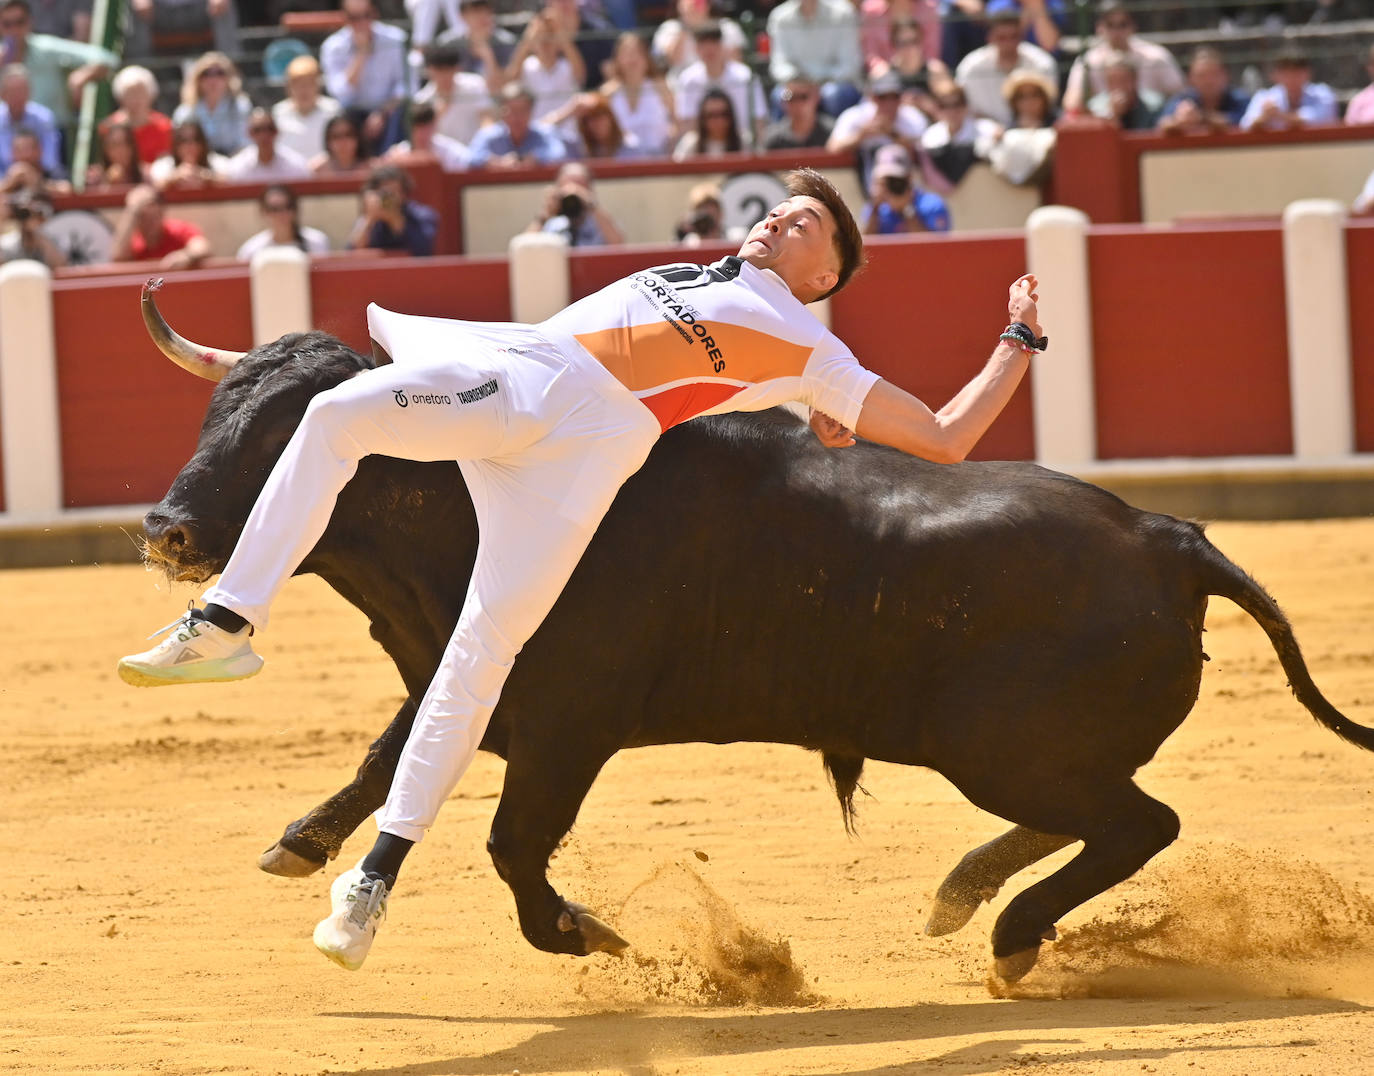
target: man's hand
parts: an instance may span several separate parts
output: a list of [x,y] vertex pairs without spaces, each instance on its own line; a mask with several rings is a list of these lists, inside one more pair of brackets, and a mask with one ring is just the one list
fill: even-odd
[[853,431],[824,413],[812,409],[810,413],[809,424],[812,431],[819,441],[826,447],[847,447],[856,444]]
[[1010,295],[1008,308],[1010,320],[1014,322],[1021,322],[1028,326],[1037,337],[1044,335],[1038,320],[1037,304],[1038,300],[1038,281],[1034,275],[1026,274],[1016,280],[1009,288]]

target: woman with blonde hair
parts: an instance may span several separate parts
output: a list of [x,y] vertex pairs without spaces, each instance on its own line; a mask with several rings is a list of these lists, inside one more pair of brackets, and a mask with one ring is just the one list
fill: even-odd
[[678,132],[674,117],[671,93],[655,71],[648,47],[640,36],[633,32],[625,32],[617,38],[610,64],[610,79],[600,88],[620,127],[638,143],[640,155],[657,156],[668,154]]
[[199,122],[214,152],[229,157],[249,144],[247,129],[252,103],[242,89],[242,79],[236,66],[224,53],[213,51],[204,54],[191,64],[183,80],[180,105],[173,114],[173,123],[177,125],[189,120]]

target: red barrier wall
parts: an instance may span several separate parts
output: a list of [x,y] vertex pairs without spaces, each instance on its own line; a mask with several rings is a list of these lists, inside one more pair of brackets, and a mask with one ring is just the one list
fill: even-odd
[[1374,327],[1368,314],[1374,307],[1374,219],[1350,223],[1346,229],[1352,360],[1352,383],[1355,418],[1355,449],[1360,452],[1374,452]]
[[[974,239],[939,236],[871,237],[867,243],[869,266],[832,300],[832,328],[866,367],[939,409],[983,367],[1007,321],[1006,287],[1025,271],[1024,238],[1018,233],[988,233]],[[1035,455],[1031,390],[1028,377],[971,455],[978,459],[1030,459]]]
[[1089,236],[1098,447],[1101,459],[1289,454],[1293,449],[1288,375],[1281,228],[1275,225],[1157,231],[1135,227],[1093,229]]
[[373,301],[385,308],[407,313],[480,321],[508,321],[511,317],[508,262],[504,258],[474,259],[459,257],[439,257],[422,259],[396,258],[324,260],[312,263],[311,280],[312,319],[316,327],[340,337],[354,349],[369,351],[365,309]]
[[[56,338],[64,504],[68,507],[132,504],[158,501],[193,449],[213,384],[175,367],[150,343],[139,313],[141,276],[54,281],[53,296]],[[251,348],[251,321],[247,265],[234,269],[171,273],[157,303],[172,326],[190,340],[235,351]]]

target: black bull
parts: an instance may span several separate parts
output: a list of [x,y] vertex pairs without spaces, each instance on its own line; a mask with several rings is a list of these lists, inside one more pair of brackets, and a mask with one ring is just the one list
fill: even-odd
[[[968,854],[941,886],[928,932],[957,929],[1014,873],[1076,840],[1083,848],[1068,864],[1013,898],[993,928],[993,953],[1005,979],[1024,974],[1061,915],[1132,874],[1177,836],[1177,814],[1136,787],[1133,777],[1195,705],[1204,657],[1200,638],[1209,594],[1232,599],[1265,630],[1298,699],[1319,722],[1354,744],[1374,751],[1374,732],[1341,716],[1313,685],[1288,622],[1271,597],[1188,522],[1136,510],[1102,489],[1028,463],[990,462],[940,466],[871,444],[826,450],[788,413],[698,420],[671,431],[621,493],[555,608],[517,661],[481,747],[506,759],[505,783],[488,844],[496,868],[513,891],[523,934],[541,950],[577,954],[624,944],[548,885],[547,863],[604,763],[621,748],[687,742],[774,742],[822,752],[848,823],[865,758],[928,767],[946,776],[976,805],[1015,824],[1011,832]],[[318,574],[371,619],[371,633],[397,665],[409,696],[346,787],[288,827],[260,865],[277,874],[317,871],[384,799],[413,716],[460,610],[478,535],[457,466],[368,457],[341,496],[326,533],[299,570]],[[194,454],[146,521],[148,559],[178,578],[202,580],[222,568],[274,460],[315,394],[374,364],[323,333],[303,333],[251,351],[217,386]]]

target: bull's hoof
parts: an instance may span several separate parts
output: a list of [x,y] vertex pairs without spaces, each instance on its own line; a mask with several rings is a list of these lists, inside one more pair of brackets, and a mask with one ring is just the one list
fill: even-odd
[[997,895],[998,889],[989,887],[978,891],[978,900],[971,902],[965,897],[961,899],[937,894],[924,931],[927,936],[937,937],[952,933],[960,929],[969,922],[982,903],[990,902]]
[[998,979],[1005,983],[1016,983],[1032,970],[1038,960],[1039,946],[1004,957],[995,958],[994,967],[995,973]]
[[259,856],[258,865],[259,869],[267,873],[285,877],[301,878],[309,876],[323,869],[326,863],[313,861],[297,854],[284,847],[278,842]]
[[978,909],[978,904],[953,903],[940,900],[937,897],[923,932],[928,936],[937,937],[952,933],[960,929],[969,922]]
[[586,953],[603,952],[618,956],[630,947],[629,943],[607,924],[591,914],[585,906],[571,902],[565,902],[565,910],[558,915],[557,924],[558,930],[563,933],[578,932],[584,941]]

